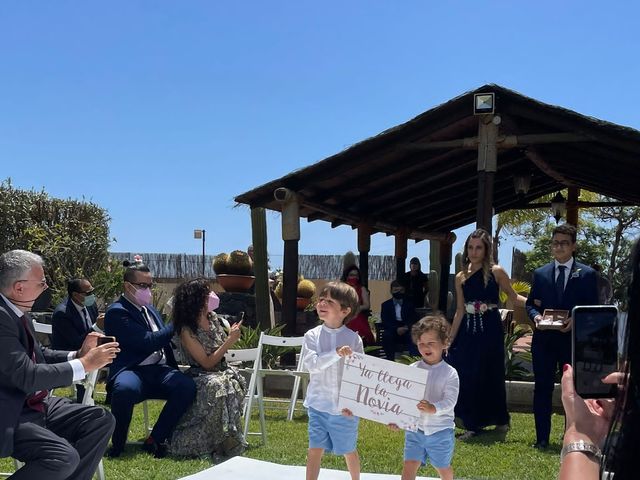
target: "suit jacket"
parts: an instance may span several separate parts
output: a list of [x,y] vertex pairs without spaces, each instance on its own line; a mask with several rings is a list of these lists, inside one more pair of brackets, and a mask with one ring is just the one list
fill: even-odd
[[36,364],[32,361],[28,351],[28,338],[20,319],[0,296],[0,457],[10,456],[13,451],[13,443],[14,431],[18,423],[27,396],[40,390],[51,389],[72,384],[73,378],[73,371],[71,365],[67,362],[69,352],[53,350],[42,346],[35,337],[30,317],[27,323],[35,342],[34,351],[36,358]]
[[402,320],[400,323],[396,318],[395,306],[392,298],[382,303],[381,308],[381,320],[385,331],[389,331],[394,330],[401,326],[411,327],[417,320],[417,318],[414,305],[408,300],[404,298],[401,308],[401,316]]
[[573,307],[577,305],[599,305],[599,299],[597,285],[597,272],[588,266],[577,262],[574,260],[564,292],[561,302],[556,298],[555,279],[555,261],[547,264],[535,270],[533,278],[533,284],[526,303],[526,310],[532,322],[536,315],[543,313],[545,309],[557,309],[568,310],[570,314]]
[[155,351],[164,350],[168,366],[178,367],[170,344],[174,331],[173,324],[164,325],[158,312],[151,306],[146,307],[152,320],[156,323],[159,331],[153,332],[150,328],[141,311],[122,295],[119,300],[108,307],[105,316],[105,334],[109,336],[115,336],[121,350],[110,366],[108,380],[109,384],[123,371],[137,365]]
[[[88,333],[92,331],[90,327],[86,325],[86,321],[80,313],[71,298],[68,298],[55,308],[52,318],[52,347],[56,349],[75,351],[79,349]],[[98,315],[97,306],[93,305],[87,308],[91,324],[95,323]]]

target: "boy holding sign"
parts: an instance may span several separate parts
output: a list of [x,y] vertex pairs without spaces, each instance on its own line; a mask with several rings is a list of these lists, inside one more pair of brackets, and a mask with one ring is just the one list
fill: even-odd
[[324,451],[328,450],[337,455],[344,455],[352,480],[358,480],[360,476],[360,462],[356,447],[359,419],[346,409],[341,412],[338,408],[338,401],[344,358],[355,352],[363,353],[363,344],[358,334],[344,326],[358,311],[359,300],[355,289],[344,282],[330,282],[320,290],[316,307],[319,318],[324,323],[308,331],[304,339],[304,368],[310,372],[310,381],[308,386],[304,405],[308,410],[308,419],[309,445],[306,472],[306,480],[317,480]]
[[[417,432],[405,431],[404,463],[401,480],[415,480],[419,467],[428,460],[438,472],[442,480],[453,480],[453,472],[451,464],[454,447],[454,408],[457,401],[459,389],[459,378],[455,369],[442,360],[442,356],[449,343],[449,324],[443,316],[439,315],[424,317],[412,327],[412,339],[423,358],[410,366],[428,370],[429,374],[424,399],[417,404],[417,408],[421,413],[421,418]],[[390,423],[389,428],[397,430],[397,425]]]

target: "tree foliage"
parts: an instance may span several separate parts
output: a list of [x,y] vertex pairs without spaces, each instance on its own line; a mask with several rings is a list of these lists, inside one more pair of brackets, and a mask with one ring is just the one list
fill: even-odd
[[66,279],[73,277],[86,277],[91,278],[106,267],[108,258],[109,236],[109,225],[110,218],[106,211],[95,203],[69,199],[64,200],[51,197],[45,191],[25,190],[14,188],[9,179],[0,182],[0,251],[4,252],[14,249],[26,249],[40,254],[45,259],[47,280],[54,292],[54,299],[58,300],[66,294]]
[[[640,231],[640,207],[605,206],[601,207],[580,209],[578,224],[578,247],[576,251],[576,260],[589,265],[598,264],[602,267],[603,274],[608,277],[612,284],[614,292],[614,299],[620,302],[624,300],[628,278],[627,267],[631,244]],[[494,244],[497,248],[503,235],[508,234],[527,242],[533,248],[526,253],[526,271],[532,271],[552,259],[549,247],[549,243],[555,222],[551,217],[550,208],[545,208],[525,210],[512,210],[499,214],[494,235]],[[579,201],[602,202],[610,202],[615,200],[595,193],[581,190]],[[550,196],[540,198],[540,202],[549,202]]]

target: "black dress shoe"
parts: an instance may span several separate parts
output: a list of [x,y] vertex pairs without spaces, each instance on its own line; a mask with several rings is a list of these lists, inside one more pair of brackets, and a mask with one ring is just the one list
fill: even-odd
[[534,444],[533,447],[539,450],[546,450],[549,446],[549,445],[548,441],[546,441],[542,440],[544,441],[539,441]]
[[152,454],[156,458],[163,458],[167,456],[167,445],[163,443],[156,442],[152,437],[148,437],[142,445],[142,449],[148,453]]
[[108,451],[106,455],[107,457],[112,459],[120,457],[124,450],[124,449],[121,448],[111,447]]

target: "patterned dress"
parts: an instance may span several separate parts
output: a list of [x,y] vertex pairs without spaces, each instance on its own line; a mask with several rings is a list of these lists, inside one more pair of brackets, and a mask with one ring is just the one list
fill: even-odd
[[[177,337],[176,342],[185,360],[192,367],[184,373],[193,377],[197,387],[197,396],[192,405],[182,417],[174,431],[169,443],[169,453],[178,456],[201,456],[205,455],[230,456],[242,454],[247,445],[242,436],[242,427],[241,418],[244,400],[247,388],[245,379],[235,368],[227,366],[224,360],[216,365],[213,371],[205,371],[192,359]],[[213,313],[209,318],[209,330],[200,329],[192,336],[201,343],[208,355],[215,351],[225,340],[227,336],[218,317]]]

